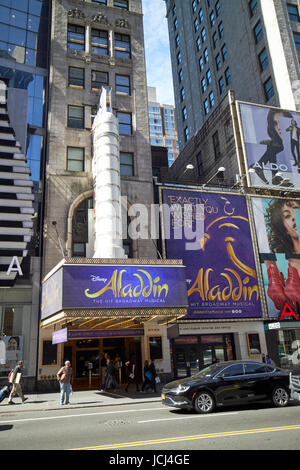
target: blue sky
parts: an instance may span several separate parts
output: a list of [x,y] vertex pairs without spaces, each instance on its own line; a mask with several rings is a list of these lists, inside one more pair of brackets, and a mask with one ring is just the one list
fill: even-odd
[[169,46],[169,41],[165,2],[162,0],[142,0],[144,19],[145,53],[146,58],[147,86],[157,87],[157,99],[162,104],[169,104],[174,105],[174,100],[172,74]]

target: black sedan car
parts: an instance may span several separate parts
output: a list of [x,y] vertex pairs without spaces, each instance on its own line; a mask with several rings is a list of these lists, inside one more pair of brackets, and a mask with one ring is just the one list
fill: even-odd
[[199,413],[210,413],[217,405],[231,405],[241,403],[248,403],[268,399],[272,400],[274,406],[279,407],[283,407],[287,405],[289,401],[290,392],[289,385],[289,372],[262,363],[250,361],[228,361],[230,362],[217,363],[203,369],[193,376],[171,382],[164,386],[162,393],[162,403],[169,406],[181,408],[192,409]]

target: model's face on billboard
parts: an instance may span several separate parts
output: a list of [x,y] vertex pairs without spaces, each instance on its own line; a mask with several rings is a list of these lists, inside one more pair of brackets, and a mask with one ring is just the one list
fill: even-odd
[[294,212],[293,208],[290,207],[285,204],[282,208],[281,210],[282,214],[283,224],[288,234],[293,238],[295,237],[295,231],[297,234],[296,227]]
[[288,203],[290,204],[284,204],[281,209],[282,215],[283,224],[288,234],[293,239],[298,239],[298,235],[295,217],[294,208],[300,207],[296,204],[292,204]]
[[282,134],[281,131],[279,119],[281,117],[283,117],[283,113],[277,113],[275,114],[274,115],[273,121],[274,123],[274,128],[276,132],[279,136],[281,138],[282,138]]

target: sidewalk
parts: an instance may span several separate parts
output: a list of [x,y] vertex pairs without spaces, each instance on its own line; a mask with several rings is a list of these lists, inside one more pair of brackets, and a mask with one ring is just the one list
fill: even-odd
[[13,398],[14,405],[8,405],[8,398],[5,398],[0,405],[0,418],[5,414],[13,414],[21,412],[43,411],[82,408],[100,407],[104,406],[121,405],[128,405],[144,403],[161,402],[160,388],[157,388],[157,393],[151,392],[137,392],[133,389],[127,393],[123,390],[104,392],[98,390],[76,391],[70,397],[70,405],[60,405],[60,396],[59,392],[55,393],[36,393],[24,394],[29,399],[23,404],[17,395]]

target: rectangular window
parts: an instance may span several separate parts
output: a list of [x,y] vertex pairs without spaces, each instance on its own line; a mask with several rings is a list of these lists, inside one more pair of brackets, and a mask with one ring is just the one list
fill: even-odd
[[216,48],[218,41],[218,36],[216,32],[215,31],[212,37],[213,41],[213,45],[214,49]]
[[223,24],[221,21],[220,24],[218,25],[218,29],[220,40],[224,35],[224,31]]
[[206,89],[207,89],[206,83],[206,79],[204,78],[202,78],[201,83],[202,92],[205,93]]
[[230,70],[228,67],[225,71],[225,75],[226,85],[228,86],[231,82],[231,77]]
[[291,21],[295,22],[299,22],[300,21],[299,16],[298,6],[296,5],[287,5],[288,12],[290,20]]
[[206,73],[207,84],[210,85],[212,82],[212,77],[210,69],[208,69]]
[[101,89],[102,86],[108,86],[109,84],[108,72],[104,72],[92,70],[91,73],[91,83],[92,89]]
[[67,38],[68,42],[68,49],[83,50],[85,49],[85,28],[81,26],[76,25],[68,24],[68,34]]
[[131,58],[131,53],[130,36],[122,34],[116,33],[115,32],[114,39],[115,55],[116,57],[125,58]]
[[262,26],[261,22],[259,21],[256,25],[253,31],[254,33],[255,40],[256,44],[260,42],[260,41],[263,37],[263,33]]
[[296,47],[297,50],[300,51],[300,33],[296,33],[294,32],[293,34]]
[[67,170],[72,171],[84,171],[84,148],[72,147],[68,147],[67,150]]
[[98,3],[103,5],[107,5],[107,0],[92,0],[93,3]]
[[184,122],[187,118],[187,110],[185,106],[182,110],[182,118]]
[[119,121],[119,130],[120,134],[125,135],[132,135],[132,118],[131,113],[121,112],[117,112],[117,117]]
[[68,72],[68,86],[82,88],[84,88],[84,69],[75,67],[69,67]]
[[266,50],[267,49],[263,49],[263,50],[259,55],[259,60],[261,71],[263,71],[267,68],[268,64],[268,56]]
[[115,77],[116,88],[116,92],[119,93],[121,93],[129,96],[131,95],[130,84],[130,78],[129,76],[117,75]]
[[86,257],[86,244],[84,243],[75,243],[74,241],[73,246],[73,251],[72,253],[74,257]]
[[258,6],[257,4],[257,0],[250,0],[249,3],[250,16],[253,17],[256,11]]
[[129,8],[128,4],[128,0],[114,0],[114,7],[119,8],[126,9],[128,10]]
[[199,60],[199,65],[201,73],[202,72],[204,68],[204,61],[202,55]]
[[185,142],[187,142],[189,138],[189,131],[188,127],[185,127],[184,132],[184,136]]
[[96,29],[92,29],[91,32],[91,50],[93,54],[108,55],[109,51],[108,50],[108,32],[106,31]]
[[199,17],[200,23],[202,23],[204,18],[204,16],[202,8],[201,8],[199,12]]
[[227,48],[226,44],[224,44],[221,49],[223,61],[225,62],[226,58],[227,58]]
[[133,154],[131,153],[124,152],[120,152],[120,172],[121,176],[133,176],[134,174],[134,163]]
[[68,127],[72,128],[83,129],[84,127],[84,107],[80,106],[75,106],[69,105],[68,108]]
[[222,64],[221,63],[221,58],[220,54],[217,54],[216,59],[215,57],[216,65],[217,70],[218,70],[220,69]]
[[208,99],[205,99],[204,104],[204,112],[206,116],[209,112],[209,106]]
[[209,59],[208,54],[208,52],[206,48],[204,51],[204,59],[205,63],[208,63]]
[[209,95],[210,106],[213,107],[214,107],[215,103],[214,98],[214,93],[212,92],[210,92]]
[[274,96],[274,91],[273,84],[271,76],[264,84],[264,89],[267,102],[268,101]]
[[222,76],[219,80],[219,92],[221,96],[223,92],[225,87],[224,79]]

